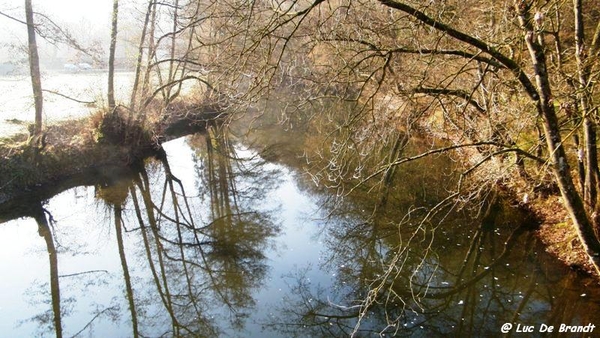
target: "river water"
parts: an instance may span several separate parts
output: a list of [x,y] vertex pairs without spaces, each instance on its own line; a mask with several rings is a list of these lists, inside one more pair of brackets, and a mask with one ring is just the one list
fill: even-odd
[[[279,133],[267,132],[252,143],[214,132],[209,135],[191,135],[165,143],[165,157],[147,160],[139,168],[116,171],[107,170],[84,180],[89,184],[67,189],[46,200],[22,200],[19,210],[0,213],[0,337],[56,337],[54,317],[59,318],[64,337],[173,337],[345,337],[349,336],[480,337],[501,336],[503,327],[510,336],[543,335],[553,325],[551,336],[572,336],[559,332],[561,325],[600,325],[600,290],[594,281],[563,267],[547,256],[530,229],[536,225],[514,205],[494,196],[464,208],[447,207],[423,221],[452,188],[451,158],[436,157],[402,167],[395,177],[384,209],[379,195],[369,187],[356,189],[355,193],[340,199],[339,190],[329,191],[305,174],[303,160],[296,157],[311,140],[301,143],[298,128]],[[21,131],[33,116],[27,78],[2,77],[0,87],[6,104],[0,108],[0,131],[5,135]],[[45,87],[82,100],[102,101],[105,75],[86,73],[82,74],[53,74],[46,76]],[[49,122],[81,117],[93,108],[50,94],[45,97],[46,117]],[[295,150],[286,158],[262,152],[261,138]],[[130,74],[118,73],[119,95],[126,101]]]
[[[190,135],[164,144],[166,157],[146,160],[144,167],[124,173],[100,175],[94,185],[71,188],[45,201],[23,203],[31,216],[42,209],[47,225],[40,218],[26,217],[9,220],[0,225],[0,336],[7,337],[55,336],[53,304],[60,303],[60,324],[66,337],[132,337],[136,332],[146,337],[304,337],[391,336],[438,337],[446,336],[477,337],[499,336],[505,322],[513,325],[509,333],[518,336],[532,325],[536,335],[550,326],[600,324],[600,290],[588,279],[557,265],[536,242],[527,220],[512,204],[497,200],[474,209],[448,210],[434,222],[421,223],[419,218],[444,197],[446,179],[426,174],[421,166],[409,166],[400,173],[403,184],[391,193],[389,204],[394,207],[373,220],[368,208],[374,203],[366,191],[337,204],[329,193],[316,187],[297,166],[264,160],[256,151],[226,136]],[[442,166],[449,160],[437,157],[423,166]],[[53,289],[51,264],[55,264],[57,285]],[[48,259],[55,249],[56,262]],[[42,236],[48,228],[52,236]]]

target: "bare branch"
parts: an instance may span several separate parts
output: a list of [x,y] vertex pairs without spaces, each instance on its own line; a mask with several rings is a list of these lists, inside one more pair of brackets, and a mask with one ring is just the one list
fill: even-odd
[[0,11],[0,15],[1,15],[10,19],[17,22],[22,24],[27,25],[27,22],[23,21],[12,16],[7,14]]
[[392,0],[378,0],[384,5],[399,10],[408,14],[419,21],[437,30],[445,33],[454,38],[478,49],[490,55],[507,68],[512,71],[515,76],[520,82],[531,99],[535,101],[539,101],[539,95],[537,89],[520,66],[513,60],[481,40],[475,37],[459,31],[428,16],[423,12],[406,4]]
[[94,104],[97,102],[95,101],[84,101],[76,99],[56,91],[46,89],[42,89],[43,92],[47,92],[52,94],[60,96],[78,103],[86,104],[91,105],[89,104]]
[[432,95],[444,95],[455,96],[460,98],[464,100],[471,105],[481,113],[485,113],[486,111],[477,101],[473,99],[471,94],[463,90],[443,88],[434,88],[418,87],[414,89],[413,88],[412,92],[416,93]]

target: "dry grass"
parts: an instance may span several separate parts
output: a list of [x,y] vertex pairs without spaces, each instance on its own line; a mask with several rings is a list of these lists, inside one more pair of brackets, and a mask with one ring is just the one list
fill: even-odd
[[126,166],[134,164],[155,153],[169,128],[177,124],[184,124],[184,130],[188,133],[196,132],[209,121],[221,115],[210,110],[216,108],[209,105],[201,105],[185,103],[176,103],[162,110],[158,105],[150,105],[141,118],[130,120],[130,112],[120,107],[112,112],[99,111],[85,119],[66,121],[47,127],[43,141],[33,144],[32,139],[26,134],[0,139],[0,204],[23,191],[31,191],[60,180],[72,177],[92,168],[98,168],[106,165],[115,166]]
[[43,147],[39,150],[30,141],[29,135],[16,135],[10,138],[0,139],[0,203],[18,193],[35,189],[44,185],[81,173],[87,168],[109,164],[127,165],[143,156],[142,153],[154,145],[111,140],[107,142],[99,142],[98,135],[102,133],[98,128],[98,114],[86,119],[67,121],[48,127],[45,132],[45,141]]
[[574,270],[581,271],[598,278],[592,265],[580,242],[571,220],[570,220],[559,196],[551,196],[537,200],[532,203],[532,208],[537,215],[543,220],[543,225],[536,231],[537,236],[545,246],[547,252]]

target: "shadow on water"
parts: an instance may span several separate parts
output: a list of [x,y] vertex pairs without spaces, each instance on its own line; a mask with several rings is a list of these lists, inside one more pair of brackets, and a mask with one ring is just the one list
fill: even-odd
[[[358,188],[342,202],[298,176],[293,166],[268,163],[253,151],[239,145],[220,129],[212,126],[207,132],[170,142],[156,159],[148,159],[144,165],[119,175],[97,175],[86,179],[91,188],[79,187],[58,195],[21,203],[19,208],[1,212],[3,238],[7,229],[27,227],[26,220],[34,219],[47,256],[43,265],[51,268],[33,276],[12,272],[21,284],[35,285],[24,292],[31,305],[19,304],[18,327],[5,315],[3,325],[13,337],[18,335],[170,337],[263,336],[277,337],[456,336],[465,337],[498,336],[503,323],[514,323],[514,336],[517,324],[534,325],[537,335],[542,324],[555,326],[555,336],[561,324],[575,325],[600,324],[599,289],[586,279],[553,264],[536,241],[531,229],[536,223],[520,209],[492,193],[478,203],[458,209],[453,203],[432,208],[444,200],[451,177],[441,177],[425,168],[448,168],[450,159],[441,156],[385,174],[385,185],[373,194],[370,186]],[[292,218],[281,211],[295,209],[320,210],[318,216]],[[390,149],[389,157],[408,150],[403,139],[399,137]],[[300,250],[308,245],[300,235],[307,232],[318,246],[308,252]],[[38,238],[20,239],[31,244],[40,242]],[[78,208],[81,201],[89,198],[93,202]],[[295,257],[288,254],[292,248],[298,252]],[[29,258],[26,254],[12,260]]]

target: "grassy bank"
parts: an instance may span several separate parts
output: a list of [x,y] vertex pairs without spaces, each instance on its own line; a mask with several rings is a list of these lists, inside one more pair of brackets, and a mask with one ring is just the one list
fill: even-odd
[[38,189],[66,178],[83,172],[91,167],[98,167],[108,165],[124,166],[129,165],[152,149],[155,145],[145,142],[131,144],[103,141],[98,138],[99,129],[94,118],[63,122],[47,128],[42,142],[34,144],[29,136],[25,134],[17,135],[7,138],[0,139],[0,202],[4,202],[13,196]]
[[164,111],[169,113],[156,114],[141,121],[129,122],[126,112],[118,109],[111,113],[99,112],[88,118],[61,122],[47,127],[42,138],[38,138],[36,143],[27,133],[0,139],[0,205],[15,197],[26,194],[30,195],[78,175],[93,172],[95,168],[112,167],[126,167],[136,165],[145,158],[154,154],[160,149],[162,142],[182,135],[205,130],[207,123],[211,123],[222,116],[211,106],[179,104]]

